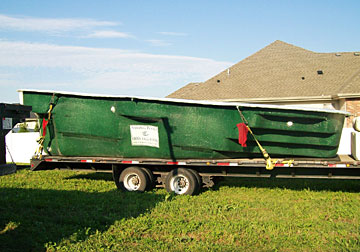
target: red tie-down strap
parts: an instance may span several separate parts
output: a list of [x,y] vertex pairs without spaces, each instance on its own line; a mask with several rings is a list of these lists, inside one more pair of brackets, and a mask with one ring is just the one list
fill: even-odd
[[238,125],[237,123],[237,127],[239,132],[239,145],[240,143],[242,147],[247,147],[247,143],[246,145],[248,131],[249,131],[245,123],[239,123]]
[[43,130],[42,136],[45,136],[46,134],[46,128],[49,121],[47,119],[46,121],[44,117],[43,119],[42,124],[42,132]]

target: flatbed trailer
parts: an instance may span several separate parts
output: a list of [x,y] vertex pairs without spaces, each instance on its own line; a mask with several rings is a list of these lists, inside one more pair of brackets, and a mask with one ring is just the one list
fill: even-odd
[[250,159],[232,159],[210,160],[188,159],[181,160],[136,158],[84,157],[52,156],[43,156],[40,158],[35,158],[31,160],[31,170],[67,169],[76,170],[102,172],[108,172],[113,174],[113,178],[115,183],[118,188],[126,191],[141,191],[150,190],[156,187],[165,187],[170,193],[194,195],[198,193],[201,187],[212,187],[219,178],[224,177],[245,177],[268,178],[308,178],[331,179],[360,179],[360,161],[356,161],[351,156],[341,155],[331,159],[316,159],[298,158],[292,159],[284,158],[278,159],[272,170],[266,169],[266,161],[260,158]]

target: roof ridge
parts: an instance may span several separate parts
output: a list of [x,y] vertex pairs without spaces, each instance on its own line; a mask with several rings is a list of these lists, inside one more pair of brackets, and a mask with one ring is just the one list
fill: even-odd
[[303,48],[299,46],[297,46],[293,44],[285,42],[281,40],[276,40],[267,46],[262,49],[264,49],[277,45],[281,45],[289,47],[294,47],[292,48],[300,49],[304,51],[313,52],[311,53],[316,53],[316,52]]
[[[311,51],[288,43],[280,40],[275,40],[270,44],[242,60],[218,73],[207,80],[196,85],[192,84],[187,85],[170,94],[169,97],[174,97],[192,99],[241,99],[248,98],[255,99],[267,97],[267,98],[299,96],[300,97],[312,97],[334,95],[338,95],[335,93],[360,93],[360,57],[355,53],[337,53],[345,55],[342,57],[336,53],[323,53]],[[351,54],[356,55],[350,58]]]
[[229,69],[230,69],[252,58],[262,54],[267,51],[270,50],[272,49],[270,48],[275,48],[280,45],[299,50],[306,52],[309,52],[314,53],[313,51],[307,50],[303,48],[290,44],[280,40],[275,40],[273,42],[261,49],[247,57],[230,66],[219,73],[211,77],[203,82],[201,83],[206,83],[215,78],[218,76],[220,76]]

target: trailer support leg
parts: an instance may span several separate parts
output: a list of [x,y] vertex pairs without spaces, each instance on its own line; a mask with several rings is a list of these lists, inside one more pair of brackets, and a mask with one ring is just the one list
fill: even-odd
[[[5,131],[1,130],[0,129],[0,176],[5,175],[11,174],[16,172],[16,165],[14,164],[6,164],[6,135]],[[1,128],[2,130],[2,121],[1,123]],[[2,119],[1,117],[0,120]]]
[[6,164],[6,150],[5,135],[1,130],[0,132],[0,165]]
[[202,176],[202,180],[205,185],[203,186],[209,188],[210,188],[214,186],[214,181],[213,181],[211,176]]

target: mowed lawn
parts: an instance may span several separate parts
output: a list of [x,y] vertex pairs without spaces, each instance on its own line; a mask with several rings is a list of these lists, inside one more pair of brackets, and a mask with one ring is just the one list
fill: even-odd
[[215,188],[203,191],[198,196],[176,196],[169,194],[163,189],[158,189],[145,193],[127,193],[116,190],[110,174],[102,174],[67,171],[46,171],[32,172],[25,169],[14,174],[0,177],[0,251],[196,251],[360,251],[360,181],[316,180],[288,180],[229,178],[219,183]]

